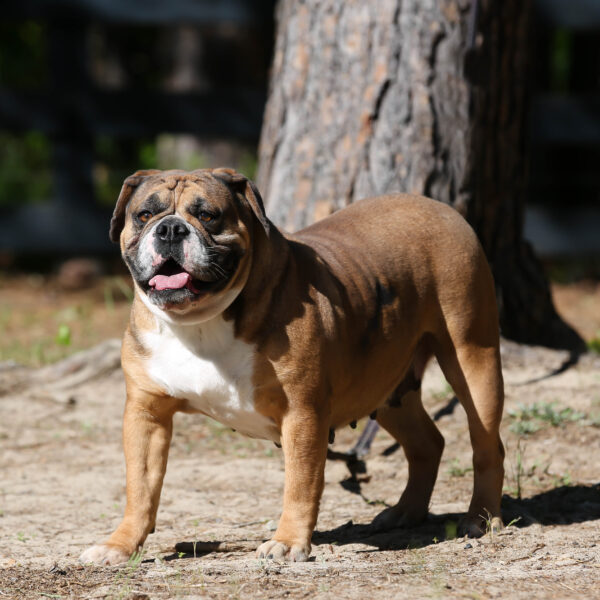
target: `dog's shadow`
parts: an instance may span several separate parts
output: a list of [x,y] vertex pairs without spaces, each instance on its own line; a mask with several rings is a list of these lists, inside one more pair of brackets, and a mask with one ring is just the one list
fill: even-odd
[[[600,519],[600,483],[588,486],[580,485],[558,487],[522,500],[504,495],[502,502],[503,519],[506,524],[512,523],[516,528],[525,528],[534,524],[549,525],[567,525]],[[357,550],[357,552],[373,552],[395,550],[416,549],[431,545],[455,536],[458,523],[464,515],[459,513],[431,514],[424,523],[414,528],[399,528],[383,532],[375,532],[369,524],[355,524],[351,521],[330,530],[314,532],[312,542],[316,546],[328,544],[338,546],[359,544],[372,547]],[[181,542],[176,545],[176,552],[163,558],[169,560],[197,557],[214,552],[233,552],[238,551],[251,552],[262,540],[242,540],[235,542]]]
[[[505,495],[502,500],[502,511],[504,523],[513,525],[518,528],[525,528],[534,524],[549,525],[567,525],[600,519],[600,483],[593,485],[561,486],[535,495],[529,498],[519,499]],[[424,547],[444,540],[456,533],[456,528],[464,514],[456,513],[430,514],[424,523],[414,528],[401,528],[379,533],[374,532],[369,525],[353,524],[351,521],[335,529],[313,533],[313,541],[314,545],[327,544],[343,545],[354,544],[364,544],[375,548],[364,551],[399,550]]]

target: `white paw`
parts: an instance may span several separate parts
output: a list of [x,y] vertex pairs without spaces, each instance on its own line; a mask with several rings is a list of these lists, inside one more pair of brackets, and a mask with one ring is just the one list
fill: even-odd
[[107,565],[115,565],[128,562],[131,555],[118,547],[102,544],[100,545],[95,545],[89,548],[80,555],[79,560],[82,564]]
[[269,540],[257,548],[256,553],[257,558],[264,558],[276,560],[287,560],[291,562],[305,562],[309,558],[311,549],[310,544],[305,546],[294,544],[291,547],[285,543],[274,540]]

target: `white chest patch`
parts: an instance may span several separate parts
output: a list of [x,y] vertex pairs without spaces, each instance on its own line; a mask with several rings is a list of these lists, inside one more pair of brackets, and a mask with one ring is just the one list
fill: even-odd
[[148,375],[171,396],[187,400],[193,408],[248,436],[279,442],[279,433],[272,421],[255,410],[254,401],[254,390],[252,382],[254,351],[253,346],[235,338],[233,332],[233,324],[217,317],[197,325],[178,326],[160,322],[158,330],[144,333],[143,342],[149,351]]

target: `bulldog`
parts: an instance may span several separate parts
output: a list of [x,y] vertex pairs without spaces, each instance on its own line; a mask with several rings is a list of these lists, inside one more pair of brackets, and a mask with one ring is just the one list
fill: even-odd
[[492,276],[477,237],[460,215],[447,205],[422,197],[397,194],[362,200],[292,235],[284,234],[267,218],[259,192],[251,181],[229,168],[191,171],[139,171],[125,180],[111,221],[110,236],[119,245],[134,282],[135,296],[121,351],[127,393],[123,430],[126,465],[126,508],[122,522],[107,540],[86,550],[80,558],[83,563],[115,564],[127,561],[154,529],[171,436],[173,415],[178,411],[207,415],[247,436],[271,440],[283,448],[285,471],[283,510],[274,537],[257,548],[257,557],[307,561],[324,481],[324,469],[330,433],[369,414],[401,444],[408,462],[408,482],[397,504],[377,515],[372,528],[380,530],[417,524],[426,517],[445,441],[421,403],[420,382],[428,359],[435,356],[467,414],[473,452],[474,490],[462,530],[471,535],[481,535],[485,522],[495,528],[502,527],[500,510],[504,453],[499,431],[503,402],[497,310]]

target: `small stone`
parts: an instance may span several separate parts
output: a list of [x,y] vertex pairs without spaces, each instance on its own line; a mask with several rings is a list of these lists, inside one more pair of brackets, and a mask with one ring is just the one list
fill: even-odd
[[472,549],[473,547],[471,543],[467,543],[466,545],[465,543],[464,549]]
[[269,531],[274,531],[276,530],[278,525],[277,521],[273,520],[269,520],[265,525],[265,529]]

